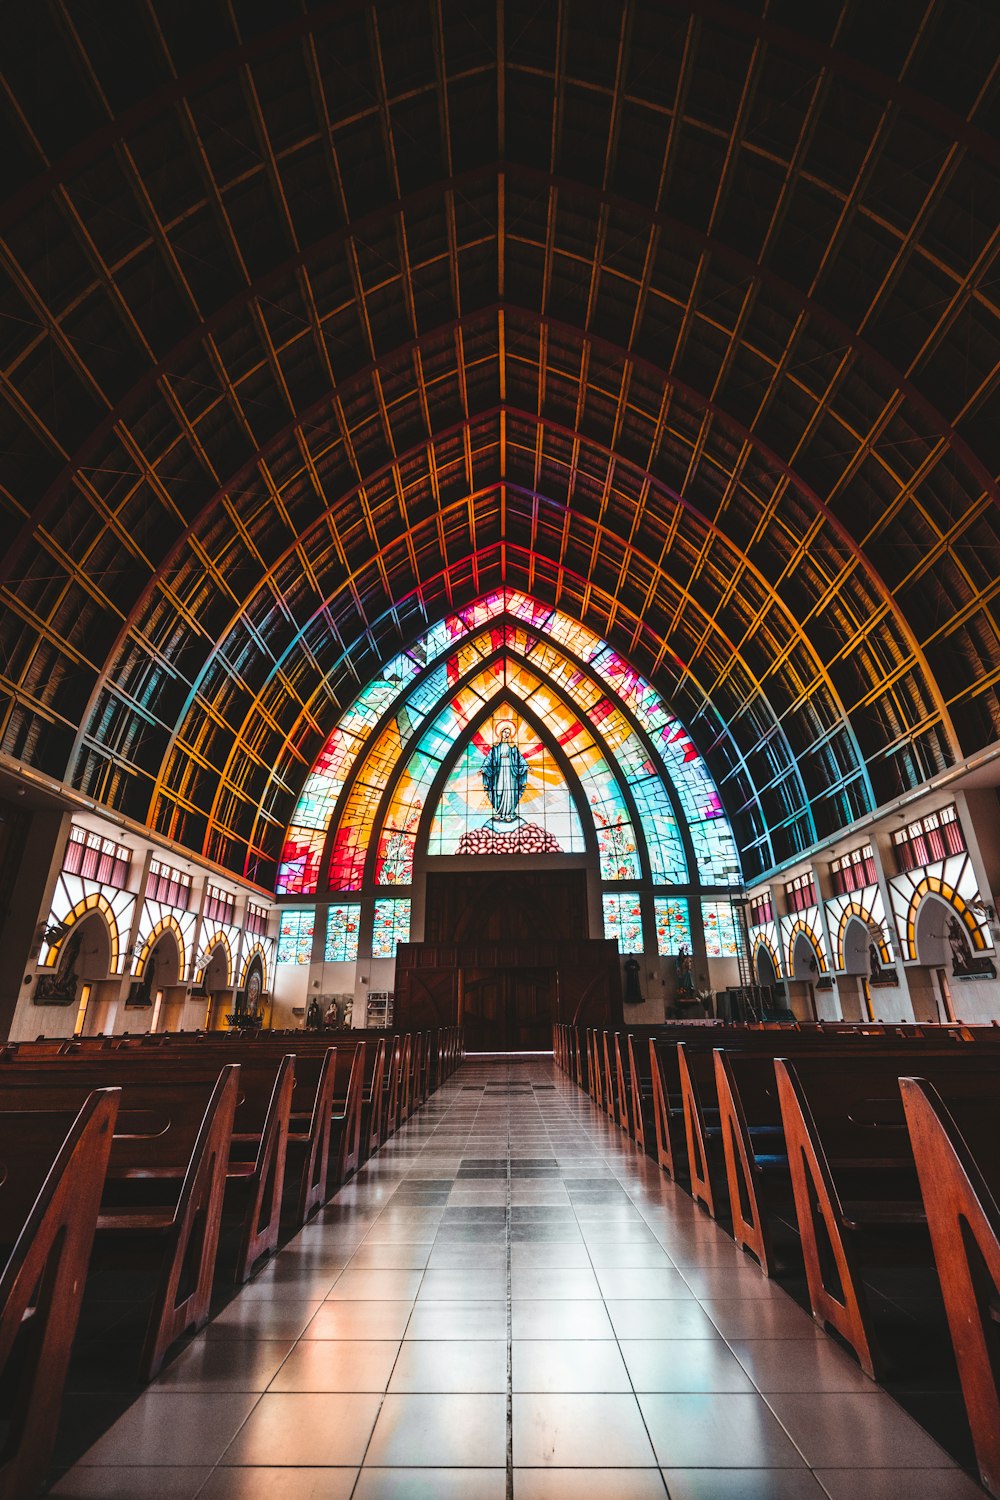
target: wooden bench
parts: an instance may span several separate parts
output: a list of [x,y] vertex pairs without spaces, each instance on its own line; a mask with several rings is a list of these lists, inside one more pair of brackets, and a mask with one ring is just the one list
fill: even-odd
[[171,1344],[184,1333],[204,1326],[209,1314],[230,1149],[239,1091],[239,1065],[197,1072],[194,1078],[142,1079],[142,1068],[133,1063],[131,1076],[123,1069],[111,1070],[67,1059],[55,1061],[40,1077],[40,1065],[18,1063],[0,1068],[0,1109],[30,1099],[33,1108],[75,1108],[94,1088],[106,1085],[115,1070],[121,1098],[98,1224],[98,1241],[144,1236],[155,1246],[158,1271],[139,1369],[147,1381],[159,1370]]
[[120,1099],[118,1089],[92,1091],[77,1113],[32,1110],[0,1113],[0,1243],[10,1247],[0,1277],[0,1388],[4,1393],[4,1439],[0,1454],[0,1500],[22,1500],[36,1492],[50,1465],[66,1374],[80,1310]]
[[[875,1379],[892,1365],[876,1334],[863,1271],[871,1264],[904,1264],[931,1258],[926,1219],[897,1079],[914,1068],[914,1049],[906,1043],[901,1049],[879,1055],[852,1055],[847,1065],[834,1069],[820,1056],[775,1060],[779,1100],[813,1318],[842,1337],[854,1351],[864,1371]],[[987,1049],[949,1054],[918,1049],[920,1074],[938,1086],[963,1091],[983,1086],[989,1091],[1000,1089],[1000,1061]]]
[[1000,1496],[1000,1192],[1000,1090],[995,1079],[976,1078],[975,1082],[939,1079],[940,1089],[921,1077],[900,1078],[901,1094],[981,1480],[991,1495]]

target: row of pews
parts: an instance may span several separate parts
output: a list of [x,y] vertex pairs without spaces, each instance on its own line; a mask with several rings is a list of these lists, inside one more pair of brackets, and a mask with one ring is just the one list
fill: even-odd
[[936,1270],[982,1483],[1000,1497],[1000,1030],[998,1026],[819,1023],[733,1024],[703,1021],[634,1029],[626,1035],[556,1026],[553,1045],[557,1063],[631,1139],[729,1231],[767,1276],[803,1273],[814,1318],[850,1347],[868,1376],[883,1380],[898,1369],[900,1356],[883,1329],[873,1283],[887,1269],[904,1274],[912,1267]]
[[204,1033],[46,1040],[0,1047],[0,1444],[0,1500],[26,1500],[40,1485],[49,1465],[70,1358],[91,1285],[120,1269],[124,1277],[145,1272],[148,1302],[138,1375],[143,1384],[157,1375],[177,1340],[206,1324],[214,1292],[242,1285],[287,1236],[299,1230],[459,1065],[463,1043],[458,1027],[389,1037],[385,1032]]

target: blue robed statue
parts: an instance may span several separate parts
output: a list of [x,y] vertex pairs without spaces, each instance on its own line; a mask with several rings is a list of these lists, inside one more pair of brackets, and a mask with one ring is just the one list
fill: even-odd
[[517,809],[526,787],[528,778],[528,766],[514,739],[514,723],[505,719],[497,725],[498,738],[485,757],[481,773],[484,790],[493,810],[493,824],[519,822]]

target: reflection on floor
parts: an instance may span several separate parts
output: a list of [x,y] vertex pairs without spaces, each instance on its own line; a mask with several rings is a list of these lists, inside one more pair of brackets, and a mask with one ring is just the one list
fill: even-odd
[[54,1496],[113,1500],[533,1500],[823,1500],[974,1500],[983,1493],[894,1401],[866,1378],[785,1293],[764,1279],[724,1235],[543,1057],[471,1059],[316,1221],[234,1300],[55,1487]]

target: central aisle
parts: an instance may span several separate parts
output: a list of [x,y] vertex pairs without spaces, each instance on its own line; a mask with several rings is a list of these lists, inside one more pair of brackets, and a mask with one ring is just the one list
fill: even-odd
[[843,1500],[973,1500],[983,1492],[778,1289],[566,1079],[548,1057],[470,1058],[412,1121],[186,1350],[51,1493],[114,1500],[565,1500]]

